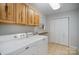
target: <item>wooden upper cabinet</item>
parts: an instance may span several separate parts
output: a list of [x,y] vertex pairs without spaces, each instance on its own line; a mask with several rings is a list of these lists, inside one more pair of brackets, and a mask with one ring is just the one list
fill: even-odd
[[25,9],[26,11],[25,7],[26,9],[25,5],[22,4],[21,7],[22,8],[21,13],[21,23],[24,24],[26,23],[26,16]]
[[0,3],[0,22],[11,23],[20,24],[33,25],[39,25],[39,18],[40,18],[38,13],[35,11],[30,7],[28,6],[30,5],[26,5],[21,3]]
[[28,24],[28,6],[26,4],[25,9],[25,24]]
[[38,14],[39,13],[34,10],[30,8],[28,8],[28,25],[39,25],[40,15]]
[[21,8],[21,22],[22,24],[26,24],[27,20],[27,9],[25,5],[23,3],[21,6],[22,10]]
[[17,24],[21,24],[21,13],[22,7],[21,9],[21,4],[15,4],[15,9],[16,7],[15,12],[16,12],[15,15],[15,19]]
[[13,12],[14,6],[12,3],[3,3],[1,4],[0,5],[0,19],[4,21],[2,22],[13,23],[14,23],[14,15],[13,17],[14,13],[14,10]]
[[15,15],[16,23],[19,24],[27,24],[27,6],[23,4],[19,4],[21,3],[15,5],[16,7],[16,15],[15,13],[16,17]]
[[40,17],[38,13],[36,12],[35,11],[34,18],[34,23],[35,25],[39,25],[40,19]]
[[7,3],[6,6],[6,12],[7,16],[6,14],[7,18],[5,18],[9,21],[12,21],[10,22],[15,23],[14,16],[14,4],[12,3]]
[[2,20],[6,19],[6,7],[5,9],[6,5],[5,3],[0,3],[0,19]]
[[30,8],[28,8],[28,25],[34,25],[34,11]]

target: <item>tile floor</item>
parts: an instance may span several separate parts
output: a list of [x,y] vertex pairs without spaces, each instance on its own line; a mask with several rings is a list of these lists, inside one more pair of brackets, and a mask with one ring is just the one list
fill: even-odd
[[48,54],[51,55],[75,55],[76,53],[76,49],[72,48],[70,48],[67,46],[59,44],[53,43],[49,43],[48,46]]

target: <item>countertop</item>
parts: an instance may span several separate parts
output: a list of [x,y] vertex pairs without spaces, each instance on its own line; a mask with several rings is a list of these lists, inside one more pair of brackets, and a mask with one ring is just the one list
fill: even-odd
[[41,34],[45,34],[49,33],[45,30],[42,30],[37,33]]
[[35,35],[33,36],[28,38],[20,39],[9,40],[9,41],[1,43],[0,46],[0,53],[5,55],[6,54],[10,53],[19,49],[32,43],[34,43],[40,40],[42,40],[42,38],[48,38],[45,36],[39,35]]

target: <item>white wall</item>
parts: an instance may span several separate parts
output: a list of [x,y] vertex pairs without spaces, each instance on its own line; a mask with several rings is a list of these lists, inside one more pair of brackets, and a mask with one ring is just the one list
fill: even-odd
[[33,32],[34,28],[33,26],[22,25],[14,24],[3,24],[5,23],[1,24],[0,22],[0,35],[4,35],[13,34],[26,32]]
[[43,15],[41,15],[40,22],[40,24],[44,24],[45,28],[46,26],[46,17]]
[[[77,38],[78,40],[77,35],[77,20],[78,22],[77,16],[77,12],[79,11],[75,10],[71,10],[73,11],[68,11],[60,13],[59,13],[52,15],[48,16],[46,22],[47,20],[48,33],[49,31],[49,21],[57,18],[69,17],[69,40],[70,46],[75,47],[77,47]],[[49,43],[50,41],[50,36],[49,38]]]

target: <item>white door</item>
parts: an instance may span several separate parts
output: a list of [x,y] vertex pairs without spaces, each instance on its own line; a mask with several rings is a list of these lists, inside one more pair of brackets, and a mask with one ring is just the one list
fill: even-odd
[[68,18],[63,18],[61,19],[51,20],[50,23],[50,31],[49,29],[50,35],[50,42],[53,42],[65,45],[68,45]]

